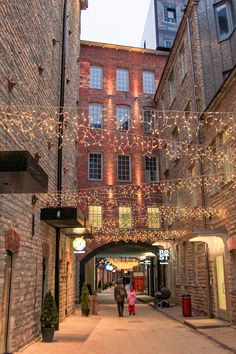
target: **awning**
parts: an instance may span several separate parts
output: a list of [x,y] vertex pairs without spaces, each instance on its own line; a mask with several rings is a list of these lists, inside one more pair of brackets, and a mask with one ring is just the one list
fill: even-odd
[[40,219],[50,225],[54,227],[63,228],[63,232],[68,235],[75,237],[79,234],[80,235],[87,235],[87,236],[92,234],[92,229],[90,225],[86,221],[86,220],[78,208],[72,207],[59,207],[53,208],[45,208],[41,209]]
[[38,163],[31,155],[28,151],[0,151],[0,194],[19,193],[46,193],[48,190],[48,176],[46,173]]

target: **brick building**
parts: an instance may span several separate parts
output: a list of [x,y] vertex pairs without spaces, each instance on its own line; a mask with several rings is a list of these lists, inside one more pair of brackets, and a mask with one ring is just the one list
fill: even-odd
[[[26,150],[37,159],[49,178],[48,193],[55,193],[57,184],[57,149],[58,139],[57,135],[58,107],[60,103],[60,90],[63,25],[63,13],[66,19],[65,36],[67,42],[66,55],[65,96],[65,110],[69,117],[77,112],[76,103],[78,96],[77,84],[79,73],[79,63],[80,15],[82,9],[86,9],[88,3],[84,0],[68,1],[36,1],[2,1],[0,7],[1,17],[0,22],[1,32],[5,34],[1,38],[1,108],[0,151]],[[56,241],[55,228],[40,220],[40,209],[45,206],[40,195],[24,194],[12,194],[10,189],[7,194],[0,194],[0,344],[1,352],[14,352],[40,335],[40,316],[43,295],[50,289],[54,294],[55,280],[55,253]],[[75,264],[70,239],[62,233],[60,241],[60,294],[59,302],[60,321],[73,312],[75,301]],[[63,145],[62,185],[63,189],[73,189],[76,179],[75,161],[76,157],[74,140]]]
[[[167,181],[176,180],[175,192],[163,194],[164,203],[173,204],[180,208],[179,219],[164,225],[168,229],[185,229],[186,237],[175,245],[175,293],[177,300],[181,301],[182,292],[189,292],[192,296],[193,309],[202,313],[236,322],[235,280],[235,237],[235,210],[235,73],[235,23],[236,15],[234,1],[189,1],[155,96],[158,109],[164,111],[159,121],[162,137],[172,149],[171,154],[167,147],[161,154],[161,179]],[[185,223],[180,209],[184,207],[193,208],[207,208],[212,207],[224,210],[224,216],[205,215],[202,220]],[[188,181],[180,186],[178,180]]]
[[[84,125],[79,128],[78,141],[78,189],[87,188],[94,191],[94,195],[90,197],[80,205],[92,224],[98,228],[109,228],[111,235],[118,230],[149,228],[143,221],[143,215],[159,212],[154,208],[147,208],[154,202],[160,201],[157,194],[149,201],[143,199],[138,189],[132,193],[128,191],[129,186],[139,186],[146,183],[152,183],[159,181],[159,153],[156,147],[151,153],[139,144],[135,143],[135,139],[151,139],[154,129],[151,123],[150,111],[154,106],[153,95],[158,84],[168,55],[164,52],[109,44],[81,41],[80,80],[80,94],[79,117],[85,117],[83,121]],[[103,196],[96,197],[97,190],[102,187],[106,188]],[[153,228],[161,229],[160,223]],[[126,188],[128,195],[123,195]]]

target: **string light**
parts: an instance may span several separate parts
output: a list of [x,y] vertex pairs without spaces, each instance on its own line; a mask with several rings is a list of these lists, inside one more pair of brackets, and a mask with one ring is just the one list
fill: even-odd
[[106,258],[106,260],[116,268],[120,270],[132,270],[135,266],[139,265],[139,260],[135,258],[127,257],[121,257],[117,258],[111,257],[113,258]]

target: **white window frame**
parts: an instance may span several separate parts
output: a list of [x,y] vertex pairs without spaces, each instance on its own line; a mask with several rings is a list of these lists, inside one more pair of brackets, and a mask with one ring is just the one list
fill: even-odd
[[94,227],[98,229],[100,229],[102,226],[102,206],[98,205],[90,205],[89,208],[89,223]]
[[[151,155],[153,156],[145,156],[145,182],[150,183],[154,183],[159,181],[159,161],[158,156]],[[147,170],[147,158],[152,159],[150,158],[155,158],[156,160],[156,176],[155,180],[151,180],[151,172],[149,178],[147,175],[147,171],[151,171],[149,170]]]
[[[161,224],[160,209],[158,207],[148,206],[147,208],[148,224],[148,228],[151,229],[159,229],[161,228]],[[157,222],[156,220],[157,217]]]
[[146,94],[154,94],[155,92],[155,72],[150,70],[144,70],[143,73],[143,93]]
[[[103,68],[101,66],[91,65],[90,68],[90,88],[97,89],[102,89],[103,85]],[[98,74],[99,73],[101,74]]]
[[[120,131],[129,131],[130,129],[130,107],[125,105],[117,105],[116,108],[116,129]],[[123,110],[127,110],[128,125],[128,129],[122,129],[122,125],[121,127],[118,123],[118,119],[119,120],[122,118],[118,118],[118,113],[119,109]],[[123,116],[122,119],[124,118]]]
[[[126,183],[127,182],[131,182],[132,177],[131,176],[131,155],[127,154],[118,154],[117,157],[117,178],[118,182],[122,182]],[[128,156],[129,158],[129,180],[125,180],[119,179],[119,156]]]
[[[103,125],[103,105],[98,103],[89,103],[89,126],[96,129],[102,129]],[[94,108],[96,108],[94,107],[100,108],[100,123],[101,127],[97,127],[93,126],[95,125],[93,121],[94,117],[93,118],[93,113],[96,112],[92,109]]]
[[[219,41],[227,39],[231,34],[234,28],[233,20],[232,15],[232,10],[231,5],[229,0],[225,0],[215,4],[214,7],[215,16],[217,31]],[[220,29],[219,18],[217,13],[217,9],[225,5],[226,11],[227,19],[229,30],[230,31],[226,34],[222,34],[220,33]]]
[[[132,212],[131,207],[127,206],[119,206],[119,228],[124,229],[131,229],[132,227]],[[122,220],[122,215],[125,219],[127,216],[128,220],[126,221]],[[127,222],[128,226],[125,225]],[[122,225],[123,221],[125,223]]]
[[116,71],[116,90],[118,91],[125,92],[129,92],[129,71],[127,69],[123,68],[117,68]]
[[[103,154],[100,152],[90,152],[88,155],[88,180],[95,181],[102,181],[103,179]],[[93,155],[91,154],[96,154],[101,156],[101,178],[91,178],[90,175],[90,155]]]

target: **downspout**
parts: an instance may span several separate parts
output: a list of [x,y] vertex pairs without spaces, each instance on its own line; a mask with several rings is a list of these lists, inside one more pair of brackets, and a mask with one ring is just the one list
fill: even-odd
[[[197,85],[196,84],[194,72],[193,57],[191,39],[191,35],[190,28],[189,19],[187,15],[185,15],[186,17],[187,24],[188,40],[190,53],[191,69],[192,80],[193,90],[193,94],[195,107],[195,111],[198,115],[198,109],[199,109],[196,97],[196,89]],[[202,160],[200,160],[199,165],[200,173],[202,177],[201,178],[201,200],[202,208],[205,208],[206,206],[205,190],[204,183],[204,179],[203,175],[204,171]],[[198,139],[197,143],[200,145],[202,144],[200,130],[198,130]],[[206,217],[204,214],[203,219],[203,225],[204,229],[207,229],[207,224]]]
[[[58,145],[57,168],[57,187],[58,199],[57,204],[60,208],[61,204],[62,179],[62,159],[63,157],[62,152],[63,135],[64,109],[65,87],[65,73],[66,51],[66,42],[67,8],[68,0],[64,0],[63,17],[62,40],[61,64],[60,83],[60,96],[59,119],[59,130]],[[56,243],[55,266],[55,300],[59,314],[60,286],[60,228],[56,227]],[[59,329],[59,323],[58,326]]]

